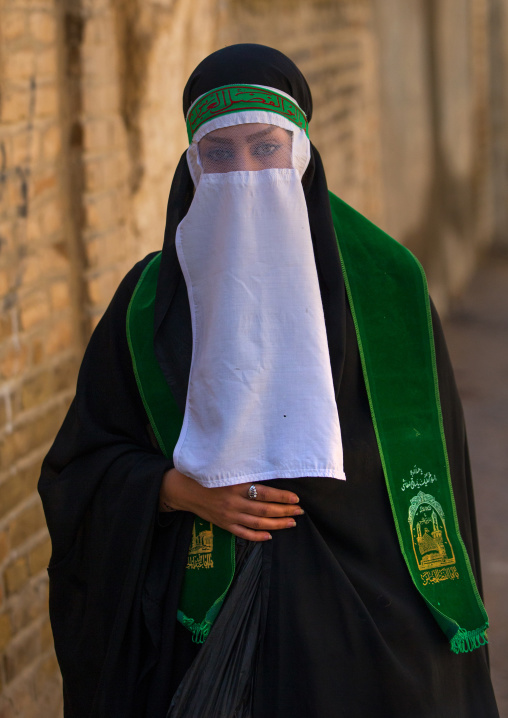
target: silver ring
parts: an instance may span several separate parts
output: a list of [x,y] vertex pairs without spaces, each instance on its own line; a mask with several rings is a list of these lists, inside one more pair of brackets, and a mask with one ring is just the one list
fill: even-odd
[[258,499],[257,498],[258,494],[256,485],[254,484],[253,484],[249,487],[248,492],[248,498],[252,500]]

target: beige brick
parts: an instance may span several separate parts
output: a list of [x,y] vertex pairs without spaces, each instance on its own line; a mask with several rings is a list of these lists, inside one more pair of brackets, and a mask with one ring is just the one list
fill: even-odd
[[[12,318],[10,313],[5,312],[2,314],[0,314],[0,342],[2,342],[6,339],[12,335]],[[3,272],[0,272],[0,288],[2,285],[1,277]],[[6,292],[4,293],[0,292],[0,297],[5,296]]]
[[[40,366],[49,358],[57,354],[70,348],[75,348],[74,343],[73,326],[67,316],[60,321],[53,320],[51,324],[50,335],[50,343],[48,347],[48,333],[44,332],[39,336],[35,336],[32,340],[32,346],[31,365],[34,369]],[[59,379],[59,367],[55,367],[55,394],[68,386],[63,387],[62,383]],[[74,357],[73,362],[78,361]],[[71,383],[74,384],[74,378]]]
[[55,189],[57,182],[57,176],[53,169],[33,178],[31,185],[31,198],[34,199],[48,191]]
[[20,344],[13,342],[8,342],[7,345],[0,349],[0,379],[11,379],[21,374],[26,369],[29,354],[27,344]]
[[73,340],[73,331],[70,318],[66,318],[53,323],[53,324],[47,335],[45,351],[48,357],[52,356],[72,346]]
[[85,161],[85,184],[87,192],[95,192],[103,190],[105,188],[106,182],[104,167],[104,162],[102,158],[98,159],[95,158]]
[[66,308],[70,306],[70,295],[69,286],[67,281],[60,281],[51,283],[50,290],[51,304],[53,309],[57,311]]
[[115,70],[113,63],[111,63],[111,56],[112,48],[107,45],[100,45],[95,48],[93,52],[84,53],[82,60],[82,70],[84,78],[90,79],[93,78],[105,80],[105,68],[109,69],[107,75],[108,79],[113,78]]
[[84,136],[84,147],[86,151],[98,151],[102,149],[112,149],[114,137],[115,132],[114,127],[114,122],[110,119],[87,119],[83,126]]
[[87,266],[92,270],[105,265],[109,266],[117,264],[122,256],[122,245],[125,241],[125,232],[121,232],[121,228],[116,227],[104,233],[94,236],[87,240],[85,246],[87,262]]
[[29,162],[30,142],[30,133],[23,129],[23,131],[19,132],[12,136],[11,141],[11,161],[13,166],[25,165]]
[[4,262],[7,258],[7,255],[12,251],[14,243],[13,234],[13,226],[12,222],[8,221],[2,221],[0,224],[0,248],[1,252],[4,257]]
[[37,574],[41,571],[46,570],[51,556],[51,541],[48,537],[31,551],[28,556],[29,570],[30,574],[33,576]]
[[41,647],[43,653],[54,647],[53,636],[50,622],[49,618],[46,618],[41,627]]
[[5,568],[4,577],[7,595],[12,595],[21,589],[23,585],[27,582],[29,577],[27,557],[23,556],[16,559]]
[[[46,693],[49,686],[56,692],[61,690],[60,685],[61,683],[59,666],[56,656],[53,652],[50,656],[41,661],[37,669],[35,680],[36,694],[38,697],[42,694]],[[58,715],[56,712],[54,716]]]
[[36,212],[32,210],[29,214],[25,223],[26,240],[31,244],[36,244],[40,239],[42,234],[41,229],[41,222],[40,213]]
[[31,487],[28,487],[18,480],[18,476],[9,477],[9,478],[0,484],[0,518],[2,517],[10,511],[21,501],[31,493]]
[[41,43],[49,44],[55,41],[56,37],[56,20],[49,12],[31,12],[29,20],[29,24],[30,32],[34,40]]
[[35,466],[22,470],[18,470],[16,474],[3,481],[0,485],[0,519],[2,518],[15,508],[18,504],[36,491],[37,482],[40,471],[40,466],[38,462]]
[[24,257],[20,264],[23,286],[28,287],[38,281],[43,273],[41,258],[40,253],[32,254]]
[[35,70],[34,53],[30,50],[20,50],[8,52],[4,56],[4,69],[5,75],[12,81],[27,80],[34,75]]
[[53,84],[45,84],[38,84],[36,90],[35,113],[37,117],[55,116],[58,111],[58,94],[56,86]]
[[5,40],[14,40],[24,35],[26,27],[26,13],[22,11],[18,11],[10,9],[2,9],[2,13],[1,34]]
[[[36,447],[53,440],[60,426],[65,415],[65,408],[61,406],[57,406],[49,409],[41,416],[27,424],[26,433],[25,445]],[[37,478],[40,472],[40,465],[37,463]]]
[[44,238],[46,239],[62,229],[62,207],[58,198],[50,202],[47,202],[41,211],[40,215],[41,231]]
[[43,263],[41,256],[41,253],[34,253],[24,257],[20,263],[20,267],[23,286],[28,287],[39,281],[44,272]]
[[[26,420],[24,424],[5,436],[0,447],[0,470],[10,469],[20,459],[26,456],[27,451],[40,446],[54,439],[64,417],[65,407],[58,405],[37,416]],[[11,510],[19,501],[32,493],[36,488],[37,479],[40,472],[40,464],[38,461],[35,466],[28,469],[18,470],[14,476],[4,480],[0,486],[0,499],[5,493],[5,500],[0,505],[0,516]],[[21,497],[15,502],[11,499]]]
[[9,209],[19,211],[20,208],[26,205],[27,199],[26,192],[27,194],[27,187],[25,177],[13,173],[8,179],[7,186],[7,191],[4,198],[7,200]]
[[25,509],[11,521],[8,528],[9,532],[10,542],[12,548],[16,548],[23,543],[45,525],[45,518],[41,503],[38,499],[37,502]]
[[[10,290],[12,286],[12,278],[13,280],[12,272],[2,269],[0,272],[0,298],[5,297]],[[2,338],[6,325],[4,321],[5,317],[0,318],[0,342]]]
[[[12,431],[3,437],[2,443],[0,445],[0,470],[5,470],[10,469],[17,460],[23,455],[26,430],[23,428],[17,428]],[[2,494],[0,486],[0,496]],[[6,483],[10,483],[9,479]],[[5,508],[2,505],[2,510]]]
[[104,307],[109,303],[118,283],[118,278],[115,272],[111,271],[107,271],[100,275],[91,279],[88,286],[89,290],[89,297],[92,304]]
[[31,624],[38,619],[48,614],[48,607],[49,583],[46,575],[44,575],[38,580],[29,582],[15,595],[15,599],[10,601],[9,612],[11,620],[13,634],[17,633]]
[[0,564],[3,564],[8,555],[10,551],[9,537],[7,530],[0,531]]
[[110,39],[111,33],[111,23],[109,22],[106,13],[97,13],[97,0],[92,0],[93,3],[96,9],[95,15],[90,17],[90,18],[86,24],[83,40],[83,47],[85,51],[92,52],[103,45]]
[[45,249],[45,255],[51,269],[51,271],[47,274],[58,275],[67,274],[69,267],[69,251],[67,243],[64,241],[57,241],[49,247]]
[[36,625],[30,630],[25,630],[12,641],[5,655],[4,663],[6,678],[9,683],[26,668],[37,659],[41,649],[41,628]]
[[1,107],[1,121],[8,124],[27,120],[29,115],[30,101],[30,93],[28,89],[5,84],[3,88],[3,93]]
[[10,618],[6,613],[0,614],[0,651],[3,652],[9,643],[12,637],[12,627]]
[[112,135],[111,148],[122,149],[126,149],[126,133],[125,126],[120,116],[119,115],[111,119],[111,131]]
[[44,131],[42,139],[42,158],[46,161],[54,161],[58,156],[61,150],[61,129],[56,123]]
[[20,313],[21,327],[26,330],[31,328],[46,321],[50,314],[50,308],[48,298],[45,292],[41,291],[30,294],[20,304]]
[[21,715],[24,718],[39,718],[36,712],[31,676],[27,675],[6,687],[4,691],[0,694],[0,718],[20,718]]
[[37,76],[41,79],[48,79],[57,75],[58,63],[57,45],[44,50],[42,50],[37,53],[35,63]]
[[37,375],[25,380],[21,389],[21,401],[23,410],[27,410],[35,407],[41,405],[51,397],[53,392],[53,372],[50,368],[49,370],[43,371]]
[[0,432],[3,432],[6,426],[8,419],[8,415],[6,407],[6,401],[3,396],[0,400]]
[[62,243],[57,242],[53,245],[48,246],[24,257],[20,265],[22,276],[23,286],[28,288],[35,283],[43,284],[44,280],[56,275],[68,274],[69,261],[66,255],[66,246]]
[[38,669],[38,676],[44,680],[52,677],[56,674],[59,674],[59,668],[58,661],[54,653],[47,658],[42,661],[41,662]]
[[71,357],[53,369],[54,390],[55,394],[75,386],[76,379],[79,366],[79,362],[76,356]]
[[84,111],[87,116],[97,117],[101,115],[116,112],[119,108],[118,85],[113,83],[105,85],[101,83],[88,86],[83,98],[84,106]]
[[45,337],[36,336],[32,338],[31,347],[31,364],[34,368],[38,366],[43,362],[45,358]]
[[86,214],[86,224],[88,228],[94,230],[105,229],[115,224],[119,213],[118,194],[111,192],[95,198],[87,203],[85,212]]

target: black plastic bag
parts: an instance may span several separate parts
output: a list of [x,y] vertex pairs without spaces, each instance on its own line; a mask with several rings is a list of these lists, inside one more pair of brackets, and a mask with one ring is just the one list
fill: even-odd
[[249,544],[250,553],[246,558],[238,575],[206,641],[181,682],[174,696],[166,718],[252,718],[252,688],[261,617],[261,584],[262,548],[261,543]]

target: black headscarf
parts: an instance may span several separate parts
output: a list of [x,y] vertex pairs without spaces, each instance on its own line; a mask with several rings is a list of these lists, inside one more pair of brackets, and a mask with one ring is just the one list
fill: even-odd
[[[168,201],[162,260],[157,291],[155,313],[155,349],[158,360],[178,400],[183,403],[181,394],[182,376],[175,376],[175,366],[179,365],[188,378],[191,348],[190,314],[186,305],[185,286],[176,251],[175,238],[177,227],[187,213],[193,198],[194,187],[184,152],[175,173]],[[259,44],[237,44],[222,49],[210,55],[199,64],[189,78],[183,93],[183,106],[184,118],[196,99],[215,88],[235,83],[264,85],[289,94],[306,114],[309,122],[312,116],[312,99],[310,89],[303,75],[293,62],[280,51]],[[322,301],[335,391],[339,388],[344,356],[344,331],[345,289],[330,208],[326,178],[321,158],[315,147],[311,143],[311,158],[302,181],[307,204],[311,233]],[[187,357],[175,357],[170,345],[169,336],[176,331],[186,340]],[[179,304],[179,311],[168,314],[169,306]]]

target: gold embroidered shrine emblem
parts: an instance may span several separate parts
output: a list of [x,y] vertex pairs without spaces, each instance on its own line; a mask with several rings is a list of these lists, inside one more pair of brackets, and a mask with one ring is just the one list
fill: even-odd
[[196,518],[193,525],[191,542],[188,555],[187,569],[212,569],[214,565],[212,557],[213,547],[213,525],[209,522]]
[[421,577],[424,585],[438,582],[459,577],[455,564],[455,555],[447,533],[444,513],[441,506],[434,497],[420,491],[410,502],[408,522],[409,520],[413,548],[418,567],[422,573]]

